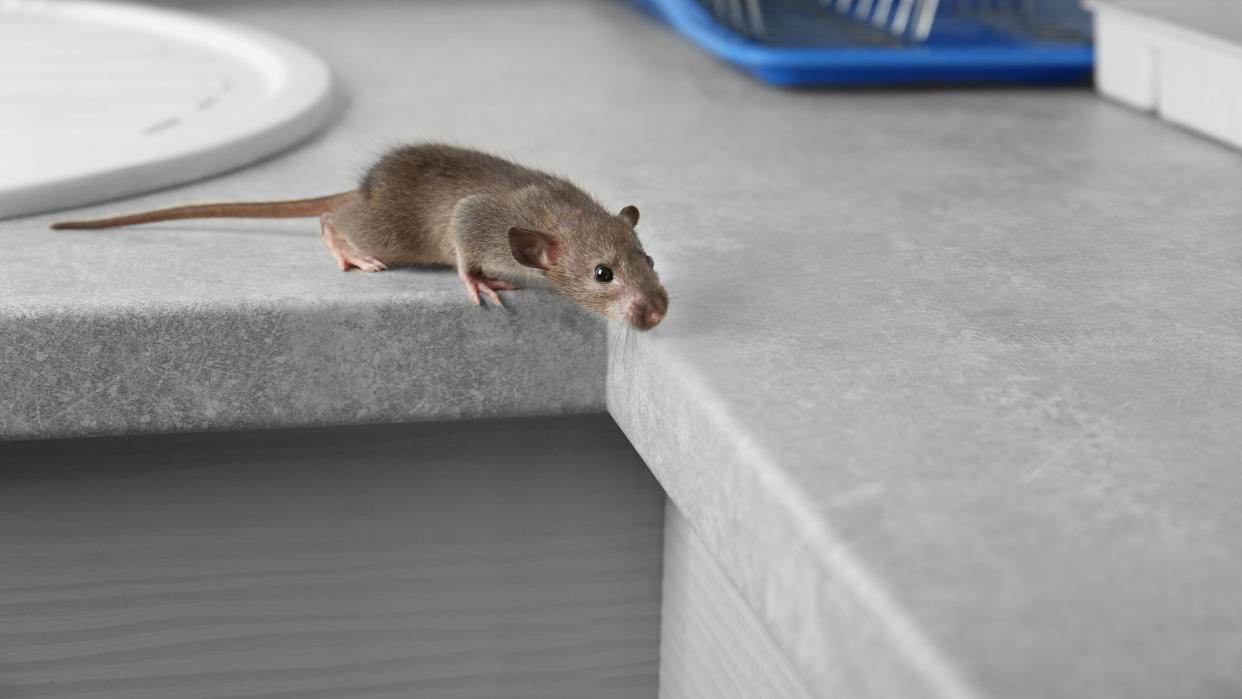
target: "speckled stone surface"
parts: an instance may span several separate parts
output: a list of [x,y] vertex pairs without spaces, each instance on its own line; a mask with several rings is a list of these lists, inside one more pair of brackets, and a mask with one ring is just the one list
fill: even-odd
[[[393,292],[388,298],[272,299],[195,304],[153,302],[122,307],[76,306],[11,310],[0,317],[0,358],[7,370],[0,376],[0,423],[3,437],[40,437],[470,418],[500,415],[547,415],[596,411],[601,404],[604,356],[601,322],[546,294],[513,298],[506,309],[477,310],[456,293],[436,295]],[[398,273],[408,284],[418,284],[427,273]]]
[[[1242,477],[1242,155],[1076,89],[782,91],[765,87],[715,61],[620,3],[483,2],[250,4],[203,3],[202,10],[271,28],[317,48],[337,71],[349,94],[340,125],[305,147],[228,176],[80,214],[198,200],[337,192],[387,143],[430,136],[491,148],[573,176],[612,205],[638,204],[642,233],[673,296],[668,320],[648,335],[591,327],[577,337],[584,367],[607,351],[607,406],[688,520],[814,690],[828,696],[1057,697],[1217,697],[1242,695]],[[492,312],[471,316],[452,274],[344,275],[333,271],[305,224],[183,224],[98,238],[59,238],[42,231],[44,217],[0,223],[0,308],[12,319],[32,305],[70,315],[97,303],[141,314],[143,303],[229,310],[238,337],[270,306],[293,315],[314,309],[382,324],[380,307],[434,315],[455,330],[512,322]],[[517,312],[575,318],[551,299],[515,291]],[[526,357],[507,366],[561,367],[563,357]],[[470,367],[469,348],[439,347]],[[518,317],[511,332],[546,337]],[[310,332],[284,319],[285,338]]]

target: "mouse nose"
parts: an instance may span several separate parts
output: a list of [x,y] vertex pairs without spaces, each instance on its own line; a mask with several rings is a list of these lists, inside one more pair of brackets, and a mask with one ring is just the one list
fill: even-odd
[[630,324],[641,330],[648,330],[660,323],[667,312],[667,302],[662,302],[659,298],[651,299],[636,299],[632,301],[627,314]]

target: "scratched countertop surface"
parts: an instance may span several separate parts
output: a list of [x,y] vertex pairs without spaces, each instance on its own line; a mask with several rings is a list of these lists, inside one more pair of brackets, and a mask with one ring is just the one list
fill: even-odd
[[1076,89],[775,90],[719,63],[620,2],[393,2],[206,3],[191,8],[270,29],[313,48],[331,64],[343,88],[339,120],[322,135],[286,153],[207,181],[70,212],[76,217],[195,201],[305,196],[348,189],[372,157],[391,144],[428,138],[481,147],[569,175],[612,206],[639,205],[642,234],[673,297],[667,321],[646,335],[603,324],[544,291],[505,292],[511,310],[473,309],[452,272],[341,273],[332,266],[312,220],[181,222],[118,231],[49,234],[50,215],[0,222],[1,431],[15,437],[609,410],[816,696],[874,697],[1218,697],[1242,695],[1242,168],[1242,154]]

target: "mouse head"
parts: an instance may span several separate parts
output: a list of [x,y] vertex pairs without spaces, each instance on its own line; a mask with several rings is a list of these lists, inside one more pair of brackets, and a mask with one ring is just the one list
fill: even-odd
[[640,330],[647,330],[658,324],[667,313],[669,301],[667,292],[661,285],[651,257],[645,253],[634,231],[640,214],[635,206],[628,206],[615,216],[604,215],[579,224],[585,229],[567,233],[540,231],[514,227],[509,229],[509,240],[513,258],[523,265],[544,270],[547,277],[557,289],[582,304],[610,318],[626,323]]

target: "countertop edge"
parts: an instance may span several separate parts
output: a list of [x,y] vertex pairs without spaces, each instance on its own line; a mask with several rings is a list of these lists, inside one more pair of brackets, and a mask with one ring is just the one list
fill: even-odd
[[506,308],[475,308],[458,298],[388,299],[340,299],[310,303],[278,300],[252,303],[153,304],[149,307],[8,309],[0,318],[0,391],[0,439],[33,439],[175,432],[603,412],[604,321],[547,292],[524,291],[505,295]]
[[676,368],[672,357],[658,357],[655,344],[609,342],[623,349],[609,354],[607,400],[610,413],[733,583],[779,645],[816,691],[832,696],[923,696],[950,699],[976,699],[984,695],[928,640],[876,577],[815,513],[796,488],[782,478],[774,461],[722,412],[720,401],[696,394],[689,367]]

